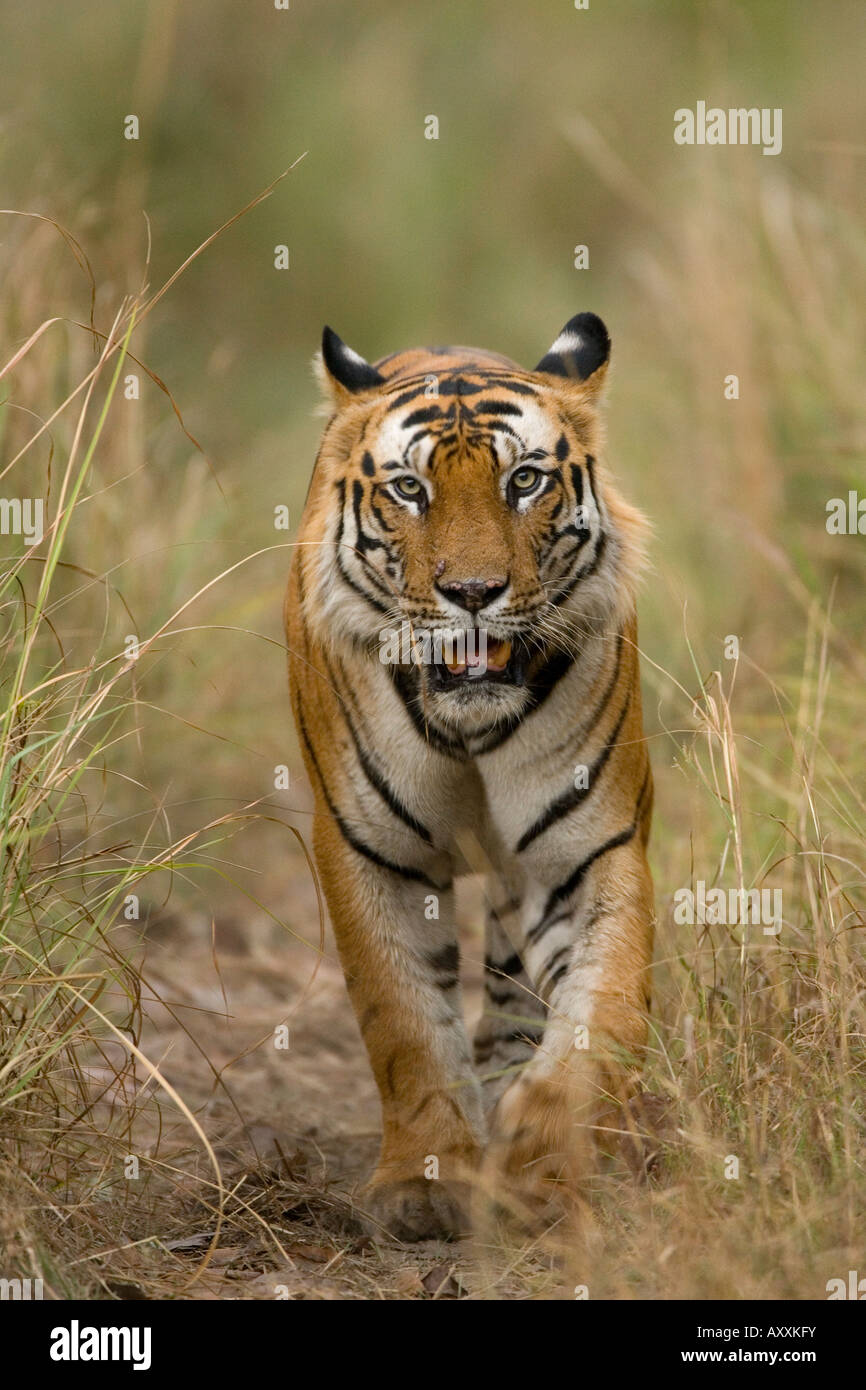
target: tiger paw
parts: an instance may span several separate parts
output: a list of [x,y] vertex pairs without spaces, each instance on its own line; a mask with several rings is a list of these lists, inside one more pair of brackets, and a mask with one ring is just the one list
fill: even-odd
[[492,1201],[497,1214],[534,1230],[555,1221],[574,1206],[581,1178],[592,1165],[592,1143],[588,1129],[581,1125],[562,1085],[551,1080],[521,1078],[502,1098],[494,1118],[492,1132],[482,1167],[481,1186],[488,1202]]
[[374,1180],[365,1193],[364,1206],[370,1219],[368,1225],[373,1234],[381,1234],[382,1227],[395,1239],[405,1242],[414,1242],[431,1239],[447,1240],[461,1237],[468,1233],[466,1190],[463,1184],[419,1177],[400,1180]]

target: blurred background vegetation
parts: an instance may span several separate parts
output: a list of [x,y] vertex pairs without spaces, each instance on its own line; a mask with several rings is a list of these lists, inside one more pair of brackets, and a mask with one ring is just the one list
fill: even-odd
[[[626,493],[654,520],[655,538],[640,608],[647,718],[659,785],[653,853],[662,925],[661,997],[665,998],[670,894],[696,876],[709,882],[727,861],[738,807],[706,793],[687,750],[700,726],[690,702],[712,670],[723,669],[755,802],[744,815],[748,883],[789,854],[826,848],[830,816],[836,854],[858,860],[863,823],[864,537],[827,535],[826,500],[866,486],[864,359],[866,88],[862,76],[866,13],[861,3],[597,0],[579,12],[567,0],[418,4],[294,0],[285,12],[268,0],[121,0],[46,6],[6,0],[0,12],[0,183],[3,206],[59,222],[84,250],[95,280],[94,325],[106,334],[124,296],[160,287],[200,244],[303,154],[272,194],[208,246],[134,331],[129,350],[168,387],[172,400],[142,371],[139,401],[116,395],[70,524],[36,656],[44,671],[115,659],[129,633],[146,639],[219,574],[128,677],[116,740],[93,764],[90,800],[66,815],[67,842],[97,853],[128,833],[152,854],[215,817],[257,801],[306,825],[306,799],[287,705],[280,611],[291,537],[273,528],[274,507],[287,504],[297,525],[321,427],[309,363],[326,321],[369,359],[421,342],[484,345],[532,367],[572,313],[591,308],[606,320],[614,343],[608,457]],[[52,221],[0,216],[0,359],[5,363],[48,318],[58,318],[4,379],[0,410],[3,496],[45,496],[50,518],[79,406],[66,406],[32,445],[30,437],[95,365],[88,272]],[[295,912],[283,830],[262,821],[232,854],[205,846],[196,865],[172,876],[174,897],[218,916],[238,881],[279,917],[313,940],[309,896]],[[673,111],[696,104],[783,108],[783,152],[674,145]],[[787,861],[795,933],[816,932],[820,905]],[[736,633],[742,653],[734,691],[722,644]],[[31,604],[41,575],[38,560],[21,569],[21,592]],[[296,778],[288,793],[274,791],[274,767],[288,762]],[[739,401],[724,399],[726,375],[739,376]],[[274,268],[275,247],[289,246],[290,269]],[[589,269],[574,269],[574,247],[589,247]],[[140,139],[123,138],[127,115],[139,117]],[[439,118],[439,140],[424,138],[428,115]],[[100,379],[88,429],[108,388]],[[863,886],[859,860],[848,888]]]
[[[142,626],[166,618],[183,583],[201,582],[243,555],[274,543],[273,506],[285,502],[298,517],[320,429],[308,364],[326,321],[368,358],[420,342],[466,342],[491,347],[532,366],[570,314],[589,307],[606,318],[615,344],[609,455],[626,489],[657,524],[656,571],[643,601],[643,636],[658,660],[679,663],[678,609],[687,598],[692,628],[715,650],[726,633],[782,639],[784,595],[763,589],[771,573],[789,592],[796,579],[821,594],[838,573],[837,621],[856,636],[860,620],[841,599],[859,590],[858,545],[825,536],[823,504],[862,478],[862,190],[866,93],[859,75],[864,35],[863,6],[791,4],[620,3],[579,12],[567,3],[394,5],[293,1],[292,6],[165,0],[43,7],[8,0],[1,17],[3,204],[56,218],[82,242],[97,277],[97,324],[103,327],[122,293],[161,284],[197,245],[305,151],[305,159],[272,195],[198,259],[137,333],[132,349],[167,383],[214,470],[190,451],[164,395],[145,379],[140,400],[111,422],[117,446],[101,453],[90,486],[100,492],[68,542],[75,560],[98,571],[96,544]],[[236,737],[241,710],[266,744],[262,776],[286,734],[279,653],[224,636],[186,644],[165,680],[186,660],[195,701]],[[48,312],[86,322],[89,286],[53,228],[4,218],[0,251],[5,336],[10,349]],[[675,147],[672,111],[697,101],[784,108],[784,152],[774,159],[753,148]],[[272,552],[219,588],[223,619],[275,635],[286,553]],[[58,328],[19,372],[15,385],[45,388],[64,336],[66,382],[89,360],[86,333]],[[22,440],[28,421],[6,411],[7,443]],[[723,377],[740,376],[740,402],[723,400]],[[140,140],[124,139],[124,117],[139,116]],[[590,269],[573,268],[575,245],[588,245]],[[289,246],[290,270],[274,269],[276,245]],[[439,140],[424,139],[426,115],[439,117]],[[246,766],[247,791],[262,791]]]

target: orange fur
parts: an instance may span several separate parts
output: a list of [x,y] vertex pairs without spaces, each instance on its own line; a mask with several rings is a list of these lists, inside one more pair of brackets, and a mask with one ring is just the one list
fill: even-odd
[[[508,1026],[492,1007],[476,1036],[476,1057],[517,1055],[512,1083],[488,1076],[489,1169],[538,1191],[581,1174],[582,1131],[625,1093],[645,1042],[652,940],[652,889],[646,854],[653,791],[642,727],[634,606],[646,523],[619,495],[603,462],[598,405],[607,362],[592,364],[594,326],[583,316],[567,327],[539,372],[526,373],[503,357],[468,349],[412,350],[370,367],[333,338],[319,369],[333,402],[297,540],[286,603],[292,706],[315,798],[314,849],[348,986],[382,1100],[384,1141],[368,1199],[379,1220],[406,1239],[459,1228],[462,1184],[484,1152],[488,1125],[461,1024],[451,881],[458,868],[457,832],[470,826],[492,866],[494,901],[488,926],[489,995],[525,1012],[530,1022]],[[403,620],[415,631],[441,622],[466,633],[484,632],[493,650],[511,653],[499,679],[382,665],[376,644],[385,628]],[[574,762],[596,770],[588,791],[569,785]],[[589,1046],[574,1045],[582,1028]]]

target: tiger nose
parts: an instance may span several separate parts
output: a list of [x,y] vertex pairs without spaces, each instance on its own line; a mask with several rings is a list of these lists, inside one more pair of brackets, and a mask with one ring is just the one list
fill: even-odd
[[496,577],[487,579],[475,578],[448,581],[436,586],[445,597],[474,613],[485,607],[504,592],[508,584],[508,579]]

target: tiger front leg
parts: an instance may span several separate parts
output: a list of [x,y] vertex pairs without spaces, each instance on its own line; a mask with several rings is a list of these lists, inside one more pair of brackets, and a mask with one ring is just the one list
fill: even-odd
[[621,1107],[634,1087],[646,1041],[653,928],[652,882],[642,842],[633,840],[612,849],[589,867],[570,891],[548,890],[528,895],[523,921],[525,967],[550,1009],[544,1036],[532,1060],[504,1094],[495,1113],[485,1167],[488,1182],[512,1192],[536,1214],[573,1197],[594,1166],[597,1147],[604,1148],[620,1124]]
[[407,878],[360,855],[346,840],[329,815],[316,818],[314,844],[348,988],[380,1094],[384,1132],[379,1160],[365,1193],[364,1206],[376,1222],[401,1241],[448,1237],[465,1232],[465,1185],[476,1166],[484,1137],[479,1086],[473,1070],[463,1018],[452,887],[439,888],[431,881]]
[[488,891],[490,898],[486,919],[483,1011],[474,1038],[474,1058],[481,1085],[485,1114],[489,1116],[521,1070],[529,1063],[542,1039],[548,1009],[534,990],[512,941],[503,927],[503,918],[509,919],[508,899],[496,909],[493,890],[498,886],[491,879]]

